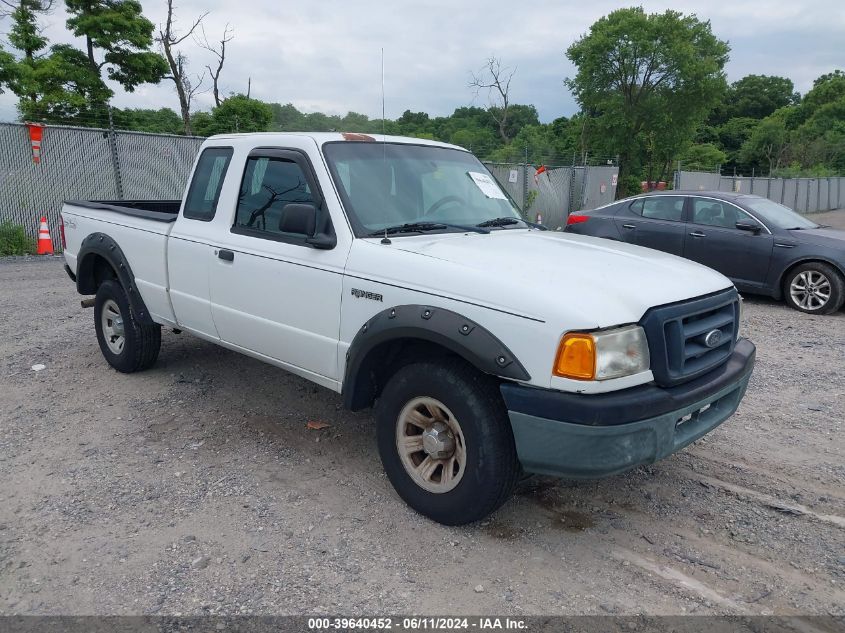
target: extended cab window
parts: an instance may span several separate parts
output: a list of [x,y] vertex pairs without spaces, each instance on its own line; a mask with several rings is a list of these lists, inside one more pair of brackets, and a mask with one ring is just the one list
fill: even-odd
[[286,206],[295,203],[314,203],[315,201],[302,168],[296,162],[278,157],[250,157],[247,163],[239,195],[234,228],[262,237],[303,237],[308,233],[292,215],[286,213]]
[[693,223],[726,228],[735,228],[736,222],[754,222],[745,212],[732,205],[712,199],[698,198],[693,198]]
[[232,148],[213,147],[205,149],[202,153],[197,164],[185,203],[184,218],[206,221],[212,220],[215,214],[222,186],[233,152]]
[[683,217],[684,198],[680,196],[656,196],[641,199],[637,212],[645,218],[662,220],[681,221]]

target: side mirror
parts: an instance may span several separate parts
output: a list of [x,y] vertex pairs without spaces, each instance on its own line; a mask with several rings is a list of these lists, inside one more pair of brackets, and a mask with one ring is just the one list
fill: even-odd
[[738,222],[734,225],[738,230],[747,231],[752,233],[756,235],[762,231],[762,227],[757,223],[753,221],[748,220],[743,222]]
[[335,247],[337,243],[336,236],[323,232],[317,233],[317,225],[318,207],[312,203],[291,203],[284,206],[279,226],[279,230],[286,233],[292,233],[306,236],[305,242],[314,248],[327,250]]
[[333,249],[337,244],[336,236],[325,233],[319,233],[311,237],[306,238],[306,243],[317,249],[326,250]]
[[302,234],[308,236],[314,236],[316,229],[317,213],[317,209],[313,204],[307,203],[290,203],[283,206],[281,217],[279,223],[279,231],[289,233]]

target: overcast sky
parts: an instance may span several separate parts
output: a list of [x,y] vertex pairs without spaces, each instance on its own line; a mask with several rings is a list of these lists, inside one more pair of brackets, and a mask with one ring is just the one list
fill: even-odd
[[[480,68],[487,56],[496,56],[517,70],[512,85],[512,102],[535,104],[544,123],[578,109],[562,80],[575,72],[563,53],[598,18],[616,8],[631,5],[595,0],[590,3],[536,0],[530,3],[465,0],[419,0],[389,3],[383,0],[324,0],[317,2],[278,0],[177,0],[179,23],[186,28],[199,13],[211,11],[204,23],[209,38],[219,37],[227,22],[233,26],[235,38],[229,45],[222,83],[223,94],[246,91],[248,77],[252,78],[252,96],[269,102],[292,103],[301,110],[341,114],[351,110],[379,118],[381,111],[381,47],[385,53],[386,115],[394,119],[407,109],[443,116],[464,105],[487,105],[486,94],[476,98],[467,86],[471,70]],[[736,0],[725,2],[676,0],[672,3],[643,1],[646,11],[658,12],[670,7],[711,21],[714,33],[731,45],[728,79],[732,82],[747,74],[774,74],[791,78],[800,92],[806,92],[816,77],[837,67],[845,69],[845,3],[840,1]],[[129,95],[118,88],[113,103],[119,107],[172,108],[178,111],[178,102],[171,81],[157,86],[143,86]],[[53,43],[71,41],[64,27],[66,16],[61,7],[48,17],[46,33]],[[182,46],[197,73],[212,60],[189,39]],[[157,25],[164,17],[165,0],[141,0],[146,14]],[[0,94],[0,120],[15,119],[15,96]],[[211,108],[211,94],[197,97],[198,110]],[[4,40],[10,23],[0,22],[0,36]]]

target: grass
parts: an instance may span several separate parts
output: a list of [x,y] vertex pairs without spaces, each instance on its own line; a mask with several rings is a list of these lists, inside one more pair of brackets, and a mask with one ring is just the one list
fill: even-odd
[[15,224],[9,221],[0,222],[0,256],[25,255],[35,253],[35,240],[27,235],[25,228],[21,225]]

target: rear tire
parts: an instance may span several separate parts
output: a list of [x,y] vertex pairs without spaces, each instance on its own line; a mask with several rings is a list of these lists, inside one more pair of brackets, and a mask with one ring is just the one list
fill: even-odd
[[423,362],[404,366],[390,379],[379,399],[376,413],[378,448],[387,476],[402,499],[413,509],[434,521],[447,525],[462,525],[482,519],[500,507],[510,496],[520,471],[509,419],[496,382],[459,359],[436,362]]
[[156,362],[159,353],[161,340],[161,328],[158,324],[148,325],[140,323],[133,318],[126,292],[117,280],[107,280],[100,285],[96,294],[94,310],[96,335],[103,355],[111,366],[122,373],[131,373],[149,368]]
[[824,315],[833,313],[840,309],[845,299],[845,281],[840,273],[833,267],[827,264],[819,262],[809,262],[798,266],[789,271],[784,280],[783,292],[787,304],[794,309],[807,313]]

